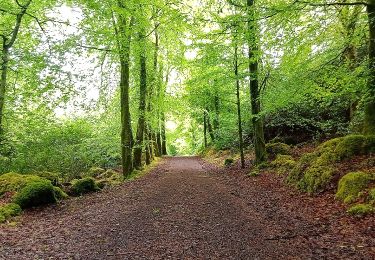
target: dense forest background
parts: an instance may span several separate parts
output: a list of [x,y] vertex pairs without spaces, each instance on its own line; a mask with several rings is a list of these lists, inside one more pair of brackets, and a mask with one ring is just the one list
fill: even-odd
[[126,1],[56,0],[41,1],[25,0],[3,0],[0,4],[1,79],[0,90],[0,173],[13,172],[24,173],[45,171],[58,173],[69,181],[94,166],[109,168],[122,167],[125,175],[162,155],[197,154],[209,146],[217,149],[252,150],[255,146],[257,162],[264,160],[264,144],[275,138],[292,145],[314,140],[323,140],[352,133],[374,133],[374,93],[372,57],[374,42],[374,1],[352,2],[345,0],[298,1],[294,0],[223,1],[133,0]]

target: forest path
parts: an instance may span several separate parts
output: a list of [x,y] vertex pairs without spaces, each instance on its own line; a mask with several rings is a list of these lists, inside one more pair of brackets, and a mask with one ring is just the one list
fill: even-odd
[[321,219],[316,219],[308,201],[296,199],[275,181],[266,181],[260,177],[243,179],[223,174],[194,157],[168,158],[149,174],[139,179],[105,191],[66,201],[60,205],[31,210],[25,213],[17,227],[0,227],[0,259],[311,259],[330,258],[371,259],[374,255],[373,230],[366,234],[352,224],[345,223],[343,235],[337,234],[336,221],[320,212]]

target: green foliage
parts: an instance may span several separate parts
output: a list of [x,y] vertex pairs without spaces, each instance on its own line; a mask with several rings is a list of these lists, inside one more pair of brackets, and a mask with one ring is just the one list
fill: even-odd
[[47,183],[51,184],[49,180],[33,175],[25,175],[14,173],[8,173],[6,174],[0,175],[0,195],[1,195],[7,192],[17,192],[19,191],[29,184],[36,183]]
[[345,202],[346,203],[350,203],[357,199],[360,193],[366,189],[370,183],[374,180],[374,176],[370,174],[362,172],[352,172],[347,174],[341,178],[338,185],[338,189],[336,194],[336,198],[341,200]]
[[374,207],[368,204],[358,204],[349,208],[347,212],[352,215],[356,216],[361,217],[374,213],[375,209]]
[[289,172],[296,166],[296,162],[293,158],[292,156],[288,155],[277,154],[276,159],[270,163],[271,167],[272,167],[276,170],[278,174],[285,174]]
[[78,196],[82,195],[86,193],[93,192],[100,190],[95,181],[95,179],[88,177],[81,179],[76,179],[72,181],[72,185],[70,189],[69,193],[74,196]]
[[46,182],[37,182],[29,183],[16,194],[13,199],[14,203],[18,204],[23,209],[47,204],[51,203],[55,203],[56,201],[55,193],[53,185],[48,181]]
[[224,162],[225,167],[226,166],[229,166],[233,164],[234,163],[234,159],[232,158],[226,158]]
[[0,223],[5,222],[5,220],[11,217],[17,216],[20,214],[21,214],[22,209],[21,208],[18,204],[13,203],[10,203],[0,206]]

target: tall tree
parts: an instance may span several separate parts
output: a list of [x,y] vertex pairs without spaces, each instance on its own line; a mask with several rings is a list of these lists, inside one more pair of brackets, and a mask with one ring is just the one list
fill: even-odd
[[130,83],[130,48],[132,36],[131,30],[134,23],[134,16],[129,17],[125,15],[124,9],[126,8],[122,0],[119,0],[118,5],[119,10],[117,13],[117,19],[113,18],[118,50],[120,63],[120,81],[121,103],[121,142],[122,162],[123,174],[125,178],[133,172],[133,160],[132,156],[133,138],[131,122],[130,105],[130,97],[129,93]]
[[139,102],[139,107],[138,112],[139,110],[136,139],[134,150],[134,166],[139,169],[142,165],[142,153],[144,145],[143,143],[144,139],[145,128],[146,118],[146,108],[147,86],[147,70],[146,47],[146,36],[144,27],[142,27],[140,33],[139,32],[140,48],[139,58],[140,60],[140,86],[139,93],[140,97]]
[[262,115],[260,114],[261,110],[260,98],[259,75],[259,69],[258,65],[259,55],[258,37],[257,22],[255,10],[255,0],[247,0],[247,22],[248,26],[247,30],[248,44],[248,57],[249,63],[250,85],[251,104],[252,112],[252,119],[254,138],[254,146],[255,150],[256,164],[263,162],[266,158],[265,142],[264,135],[264,125]]
[[237,30],[237,26],[235,23],[234,28],[234,35],[233,39],[234,43],[234,72],[236,84],[236,102],[237,108],[238,128],[239,148],[240,151],[241,165],[242,168],[245,168],[244,148],[243,135],[242,123],[241,110],[240,88],[240,83],[238,67],[239,67],[238,62],[238,55]]
[[4,124],[3,120],[4,116],[4,107],[6,95],[7,85],[7,79],[9,67],[10,51],[16,41],[21,25],[23,19],[32,1],[33,0],[29,0],[22,4],[20,1],[14,0],[18,8],[16,12],[9,10],[0,9],[0,12],[5,12],[11,14],[14,18],[14,26],[9,34],[0,34],[1,39],[2,37],[1,64],[1,68],[0,91],[0,143],[2,139],[4,131]]

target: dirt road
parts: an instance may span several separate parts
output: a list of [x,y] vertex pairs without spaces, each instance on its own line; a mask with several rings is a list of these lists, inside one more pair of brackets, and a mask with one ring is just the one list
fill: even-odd
[[194,157],[167,158],[151,173],[139,179],[108,190],[79,198],[71,199],[59,205],[40,209],[35,209],[25,213],[17,227],[0,227],[0,259],[324,259],[373,259],[375,247],[374,227],[368,224],[357,227],[354,220],[348,220],[342,213],[332,212],[335,208],[317,214],[314,203],[320,204],[319,198],[297,197],[275,179],[269,180],[267,176],[255,178],[239,178],[234,174],[226,174],[211,167],[203,165],[201,159]]

